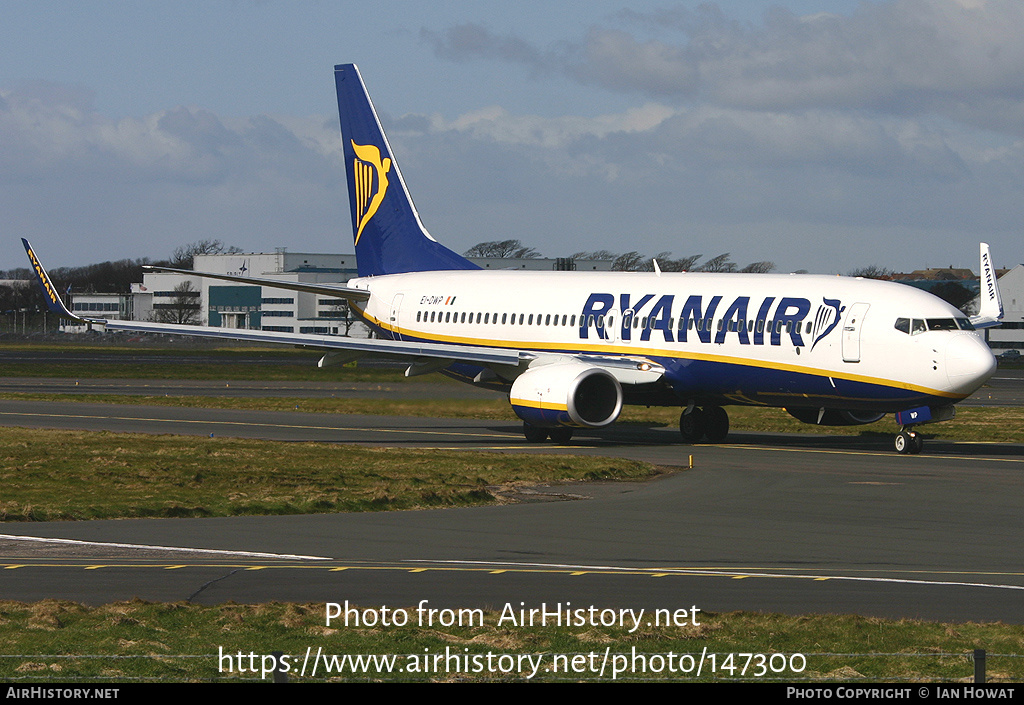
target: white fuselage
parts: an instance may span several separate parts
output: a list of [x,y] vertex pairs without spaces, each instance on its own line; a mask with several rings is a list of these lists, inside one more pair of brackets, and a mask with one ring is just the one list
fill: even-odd
[[926,292],[895,283],[837,276],[676,273],[615,273],[454,271],[399,274],[351,280],[348,285],[372,292],[363,316],[384,334],[399,339],[511,348],[546,353],[609,355],[651,359],[667,368],[666,376],[680,398],[714,396],[732,403],[896,409],[922,401],[953,403],[972,393],[991,375],[995,364],[991,352],[959,311]]

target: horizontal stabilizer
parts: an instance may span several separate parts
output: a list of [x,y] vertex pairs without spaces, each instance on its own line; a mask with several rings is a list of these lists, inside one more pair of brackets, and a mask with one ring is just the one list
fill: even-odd
[[368,300],[370,296],[368,291],[349,287],[339,284],[290,282],[278,280],[209,273],[152,265],[144,265],[143,270],[148,272],[163,273],[173,273],[234,282],[258,286],[264,286],[286,290],[344,298],[359,302]]

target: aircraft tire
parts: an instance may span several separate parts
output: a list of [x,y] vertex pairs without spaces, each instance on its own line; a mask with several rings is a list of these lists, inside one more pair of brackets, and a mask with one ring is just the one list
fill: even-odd
[[698,443],[703,437],[705,432],[706,420],[704,412],[699,408],[694,408],[690,413],[682,412],[680,416],[679,428],[685,442],[690,443]]
[[560,427],[548,429],[548,435],[552,442],[556,444],[565,444],[569,442],[573,435],[574,429],[567,427]]
[[911,433],[911,442],[909,450],[909,453],[914,454],[919,454],[923,448],[923,444],[924,440],[922,435],[919,433]]
[[902,431],[894,438],[894,446],[896,451],[901,454],[909,454],[912,443],[910,436],[906,431]]
[[728,414],[724,408],[717,406],[710,406],[705,409],[706,422],[705,435],[710,443],[721,443],[725,441],[729,431],[729,419]]
[[540,443],[546,440],[548,436],[548,429],[531,425],[527,422],[524,422],[523,427],[523,432],[527,441],[531,443]]

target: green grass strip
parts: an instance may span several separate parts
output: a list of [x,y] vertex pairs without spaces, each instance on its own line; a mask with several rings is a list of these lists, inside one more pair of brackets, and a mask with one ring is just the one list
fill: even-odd
[[[907,685],[932,681],[968,681],[973,674],[972,649],[986,648],[988,682],[1021,682],[1024,671],[1024,627],[999,624],[952,624],[830,615],[804,616],[738,613],[697,615],[698,625],[644,626],[633,632],[621,627],[498,624],[501,611],[487,612],[461,626],[419,625],[415,605],[389,607],[404,610],[409,619],[405,626],[346,627],[340,620],[327,627],[324,604],[201,605],[130,602],[87,607],[74,603],[49,600],[31,604],[0,601],[1,679],[24,686],[55,680],[62,682],[126,681],[219,682],[261,680],[265,654],[278,650],[289,656],[289,681],[523,681],[531,678],[529,667],[516,668],[512,659],[498,661],[500,655],[528,654],[542,659],[533,679],[544,681],[612,681],[612,656],[621,655],[632,668],[618,674],[618,680],[831,682],[853,684],[876,681]],[[344,654],[394,656],[401,673],[373,668],[326,673],[321,661],[315,679],[298,675],[307,650],[341,658]],[[802,663],[798,653],[806,660],[800,671],[763,669],[758,664]],[[706,654],[700,679],[691,664],[702,655]],[[550,670],[560,655],[571,672]],[[606,654],[609,658],[603,677],[598,674]],[[445,654],[453,654],[461,659],[444,661]],[[764,654],[764,662],[745,654]],[[690,665],[688,674],[677,667]]]
[[519,484],[541,484],[571,480],[643,479],[658,472],[651,464],[609,458],[421,450],[379,449],[319,443],[283,443],[259,440],[0,428],[0,520],[42,521],[134,517],[190,517],[366,511],[475,505],[498,502],[503,490]]

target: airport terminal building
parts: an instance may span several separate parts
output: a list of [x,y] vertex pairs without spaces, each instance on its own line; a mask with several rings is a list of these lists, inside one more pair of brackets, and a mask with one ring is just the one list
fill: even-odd
[[[346,300],[317,294],[281,290],[266,286],[239,284],[176,273],[145,273],[142,282],[132,284],[130,294],[72,294],[69,306],[73,312],[85,316],[294,333],[367,337],[370,331],[350,309]],[[358,276],[355,255],[289,252],[282,248],[273,253],[241,253],[196,255],[193,266],[196,271],[275,280],[292,283],[343,283]],[[579,270],[609,271],[611,260],[577,261],[565,258],[469,258],[484,269]],[[69,332],[84,332],[87,326],[65,325],[61,329]]]
[[986,339],[993,352],[998,355],[1014,350],[1024,352],[1024,264],[1019,264],[997,279],[1004,310],[1002,325],[985,330]]

